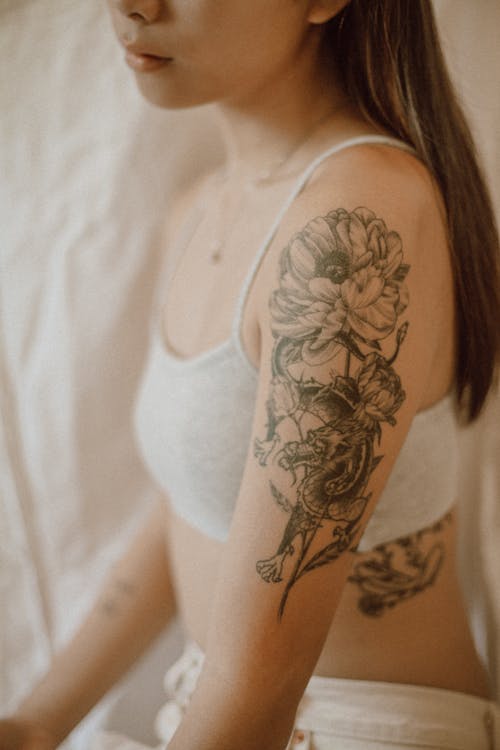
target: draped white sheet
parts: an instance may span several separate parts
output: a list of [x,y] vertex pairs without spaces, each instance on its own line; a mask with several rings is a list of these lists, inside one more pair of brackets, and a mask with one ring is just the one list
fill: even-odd
[[211,158],[206,135],[193,115],[180,117],[147,106],[139,95],[114,39],[102,0],[23,0],[0,1],[0,255],[0,411],[0,713],[8,711],[47,665],[53,650],[68,638],[93,598],[99,581],[150,504],[156,492],[137,455],[130,424],[131,404],[144,359],[151,300],[162,252],[158,239],[173,180],[186,179]]
[[[217,156],[219,147],[208,112],[165,113],[146,106],[136,92],[112,37],[101,1],[3,0],[0,4],[0,235],[1,239],[0,324],[0,712],[8,711],[47,665],[53,650],[67,639],[91,601],[106,568],[117,555],[156,493],[138,458],[131,431],[130,408],[145,353],[147,319],[163,249],[158,238],[172,183],[187,179]],[[500,398],[496,397],[479,423],[463,439],[463,531],[466,547],[463,568],[480,648],[487,653],[498,683],[500,592],[496,577],[500,569]],[[435,0],[455,77],[468,107],[496,200],[500,202],[500,48],[497,44],[500,10],[497,0]],[[130,732],[131,704],[136,738],[151,742],[150,736],[141,733],[141,708],[122,699],[123,710],[115,713],[113,728]],[[146,669],[135,678],[135,696],[145,693],[151,680]]]

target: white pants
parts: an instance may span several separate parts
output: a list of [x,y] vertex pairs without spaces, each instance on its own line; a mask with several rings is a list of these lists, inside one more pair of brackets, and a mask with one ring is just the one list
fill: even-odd
[[[500,750],[500,707],[490,701],[453,691],[402,684],[317,677],[313,676],[309,682],[296,714],[295,727],[286,750],[404,750]],[[160,748],[165,748],[179,725],[201,670],[204,656],[198,646],[191,642],[186,647],[182,655],[165,674],[165,689],[170,698],[160,711],[156,720],[156,730],[161,742]],[[144,746],[113,733],[99,733],[90,750],[144,750]]]

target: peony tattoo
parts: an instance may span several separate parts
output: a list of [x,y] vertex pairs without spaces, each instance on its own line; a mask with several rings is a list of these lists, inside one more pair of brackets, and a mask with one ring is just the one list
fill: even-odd
[[[375,452],[384,424],[395,425],[395,415],[406,397],[401,382],[393,367],[409,325],[400,319],[409,301],[404,281],[410,267],[404,263],[400,236],[367,208],[357,208],[350,213],[342,208],[310,221],[285,247],[280,258],[280,283],[270,300],[271,321],[274,344],[265,438],[255,440],[254,453],[262,467],[273,463],[281,468],[286,481],[281,489],[270,482],[270,496],[289,517],[278,550],[268,558],[257,561],[256,569],[265,582],[285,584],[277,617],[282,618],[291,587],[305,574],[338,558],[341,553],[353,546],[370,494],[366,491],[370,476],[383,457]],[[332,540],[320,550],[313,544],[317,531],[329,524]],[[316,366],[331,363],[330,379],[323,383],[314,376]],[[282,438],[284,424],[288,438],[292,429],[296,440]]]

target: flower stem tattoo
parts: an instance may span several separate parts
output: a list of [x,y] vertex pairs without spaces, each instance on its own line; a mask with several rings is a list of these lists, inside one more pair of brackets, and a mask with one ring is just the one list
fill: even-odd
[[[349,212],[341,208],[309,222],[303,230],[294,235],[281,254],[279,287],[270,297],[272,335],[275,339],[272,356],[272,376],[267,406],[266,437],[255,440],[254,454],[262,466],[277,465],[286,475],[283,489],[270,482],[270,496],[289,517],[275,555],[258,561],[255,568],[265,582],[285,584],[277,615],[281,621],[291,589],[303,575],[338,558],[344,551],[353,547],[363,513],[372,495],[367,492],[368,479],[384,456],[376,454],[375,445],[380,442],[383,424],[395,425],[395,414],[406,398],[401,382],[393,367],[409,325],[399,320],[408,303],[404,281],[410,267],[403,262],[402,243],[398,233],[388,230],[383,220],[365,207]],[[315,540],[319,528],[331,527],[330,543],[319,548]],[[325,378],[325,363],[331,365],[330,376]]]

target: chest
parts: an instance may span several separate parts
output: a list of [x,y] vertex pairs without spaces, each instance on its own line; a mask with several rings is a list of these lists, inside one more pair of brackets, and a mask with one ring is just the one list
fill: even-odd
[[223,204],[225,212],[214,203],[199,202],[188,225],[181,230],[169,249],[168,265],[162,303],[161,325],[164,342],[170,352],[184,359],[192,358],[215,348],[229,339],[236,319],[241,315],[241,338],[252,361],[258,361],[259,338],[257,321],[259,300],[258,270],[255,265],[280,207],[284,191],[280,188],[257,191],[251,196],[235,196],[234,200]]

